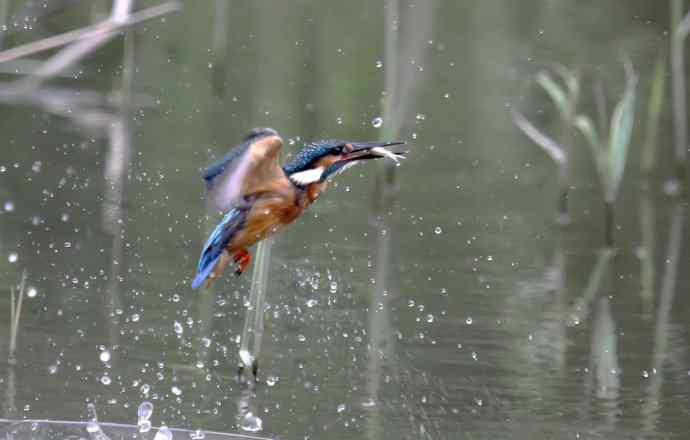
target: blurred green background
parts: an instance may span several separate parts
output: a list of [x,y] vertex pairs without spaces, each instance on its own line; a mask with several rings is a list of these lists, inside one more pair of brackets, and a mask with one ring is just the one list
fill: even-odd
[[[637,0],[409,1],[229,1],[184,2],[180,11],[142,22],[34,89],[21,89],[29,72],[55,51],[1,63],[0,128],[0,354],[0,392],[4,418],[85,419],[87,402],[95,402],[101,420],[136,423],[136,408],[144,399],[154,403],[153,424],[233,432],[240,431],[247,406],[264,421],[260,435],[284,438],[683,438],[690,428],[689,289],[686,201],[673,193],[673,113],[668,75],[659,126],[657,164],[649,178],[639,172],[654,64],[669,51],[670,2]],[[331,137],[356,140],[401,139],[409,142],[410,156],[397,169],[391,196],[381,196],[384,168],[371,163],[344,173],[304,216],[275,238],[272,254],[261,370],[268,381],[249,391],[235,380],[237,352],[250,276],[223,279],[209,292],[189,289],[201,245],[218,217],[206,209],[200,172],[257,126],[272,126],[283,135],[285,158],[299,150],[305,141]],[[548,95],[534,83],[537,74],[559,64],[582,73],[581,111],[594,113],[596,84],[600,84],[610,110],[623,93],[625,56],[639,75],[633,136],[616,209],[615,251],[603,249],[603,198],[591,154],[582,136],[572,136],[568,225],[557,223],[558,171],[549,158],[514,126],[510,111],[517,108],[546,133],[559,137],[564,128]],[[0,1],[2,50],[104,20],[112,3],[78,0]],[[16,288],[25,269],[30,295],[24,301],[18,331],[15,367],[6,363],[10,339],[10,288]],[[137,11],[160,3],[136,1]]]

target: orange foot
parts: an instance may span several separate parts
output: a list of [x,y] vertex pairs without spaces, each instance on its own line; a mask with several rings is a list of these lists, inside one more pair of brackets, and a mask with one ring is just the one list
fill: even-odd
[[249,252],[245,249],[241,249],[235,253],[233,257],[234,262],[238,265],[234,273],[238,276],[242,274],[249,265],[251,261],[251,256]]

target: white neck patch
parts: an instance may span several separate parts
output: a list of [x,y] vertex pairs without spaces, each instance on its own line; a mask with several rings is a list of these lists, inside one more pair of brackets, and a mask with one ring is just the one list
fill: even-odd
[[289,177],[294,183],[298,185],[303,186],[313,183],[318,182],[321,178],[325,169],[321,167],[290,174]]

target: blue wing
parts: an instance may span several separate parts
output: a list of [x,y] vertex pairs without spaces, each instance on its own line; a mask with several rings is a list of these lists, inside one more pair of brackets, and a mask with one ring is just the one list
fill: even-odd
[[237,207],[230,210],[216,227],[207,240],[204,246],[199,260],[197,274],[192,283],[192,288],[196,289],[206,280],[213,270],[218,262],[223,251],[230,242],[237,231],[243,227],[249,208],[247,207]]
[[206,183],[208,190],[212,189],[216,179],[223,174],[227,167],[231,166],[231,164],[240,158],[249,148],[253,140],[251,139],[234,148],[225,156],[221,160],[207,168],[202,175],[203,178]]

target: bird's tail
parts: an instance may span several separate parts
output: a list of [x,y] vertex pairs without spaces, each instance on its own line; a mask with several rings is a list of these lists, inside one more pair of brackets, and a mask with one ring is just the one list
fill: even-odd
[[192,288],[196,289],[202,285],[205,280],[207,280],[221,260],[224,251],[234,235],[243,225],[249,209],[248,207],[236,207],[227,213],[211,234],[204,246],[199,261],[196,275],[192,283]]
[[217,257],[206,265],[203,270],[197,273],[197,274],[192,282],[192,289],[196,289],[202,285],[207,279],[209,275],[210,275],[217,264],[220,258],[221,257]]

